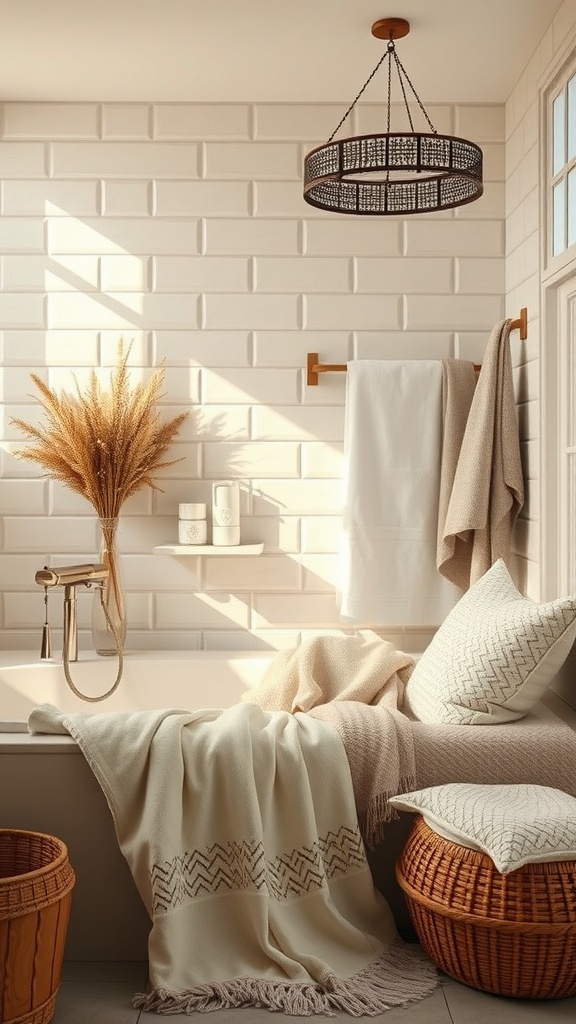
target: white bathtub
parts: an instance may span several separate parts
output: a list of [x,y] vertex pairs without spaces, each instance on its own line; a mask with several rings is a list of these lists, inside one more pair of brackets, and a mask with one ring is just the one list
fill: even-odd
[[[0,733],[10,723],[10,730],[25,725],[32,709],[40,703],[50,703],[67,712],[131,711],[170,707],[192,710],[208,707],[225,708],[239,701],[242,693],[260,679],[273,656],[273,652],[164,652],[151,651],[125,654],[121,683],[111,696],[97,703],[83,702],[68,687],[60,660],[43,661],[28,652],[0,652]],[[79,690],[92,697],[102,694],[110,689],[116,677],[118,665],[117,658],[103,658],[96,655],[83,655],[70,665],[71,678]]]

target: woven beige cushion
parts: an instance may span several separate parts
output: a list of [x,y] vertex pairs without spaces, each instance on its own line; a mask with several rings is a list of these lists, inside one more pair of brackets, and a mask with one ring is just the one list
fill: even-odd
[[539,701],[565,660],[576,637],[576,597],[569,597],[540,604],[522,595],[514,585],[504,561],[500,559],[467,591],[448,615],[417,663],[407,683],[404,706],[421,722],[472,725],[508,722],[525,716]]
[[576,799],[556,788],[534,785],[484,785],[453,783],[419,790],[392,797],[389,802],[398,809],[420,813],[431,830],[452,842],[486,853],[493,861],[498,871],[505,874],[529,863],[576,859]]

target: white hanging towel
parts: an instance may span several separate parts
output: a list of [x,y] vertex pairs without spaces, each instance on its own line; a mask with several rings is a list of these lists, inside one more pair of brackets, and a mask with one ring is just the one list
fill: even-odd
[[342,544],[343,578],[340,606],[340,619],[372,625],[438,626],[463,593],[436,571],[436,552],[442,437],[442,361],[359,360],[348,363],[345,416],[345,489]]

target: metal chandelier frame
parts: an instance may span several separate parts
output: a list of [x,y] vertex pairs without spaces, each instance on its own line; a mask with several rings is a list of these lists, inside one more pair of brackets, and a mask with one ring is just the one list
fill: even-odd
[[[439,134],[434,127],[396,51],[394,40],[408,34],[410,27],[405,19],[387,18],[374,22],[371,31],[376,38],[389,40],[386,50],[326,143],[307,153],[304,162],[304,200],[311,205],[335,213],[363,215],[394,215],[419,214],[448,209],[472,202],[482,196],[482,150],[474,143],[455,136]],[[373,77],[388,58],[387,131],[335,140],[335,135],[351,113]],[[394,63],[411,131],[391,132],[392,67]],[[415,130],[407,96],[408,89],[414,96],[430,130],[422,133]]]

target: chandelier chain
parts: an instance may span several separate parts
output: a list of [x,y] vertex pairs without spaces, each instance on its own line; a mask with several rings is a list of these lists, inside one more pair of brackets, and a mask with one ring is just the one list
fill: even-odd
[[[408,83],[421,111],[425,118],[433,134],[437,134],[437,130],[432,123],[424,106],[415,88],[412,83],[410,78],[398,56],[394,47],[393,55],[397,65],[399,77],[402,86],[402,90],[407,111],[410,119],[409,107],[402,82],[400,71]],[[412,121],[410,120],[411,128],[412,126]]]
[[389,42],[388,49],[389,62],[388,65],[388,94],[387,117],[387,133],[390,133],[391,129],[391,82],[392,62],[390,58],[393,49],[394,49],[392,41]]
[[362,95],[383,62],[389,55],[387,50],[383,55],[362,87],[346,111],[327,141],[327,144],[331,143],[338,131],[345,121]]
[[[399,83],[404,101],[404,103],[411,131],[414,132],[414,125],[407,97],[403,79],[401,73],[401,67],[403,69],[395,51],[394,56],[395,60]],[[390,94],[389,96],[389,108],[390,106]]]
[[391,38],[386,50],[336,126],[325,144],[330,144],[354,108],[386,58],[389,58],[388,73],[387,124],[387,133],[391,132],[391,70],[391,58],[393,57],[396,64],[399,82],[411,130],[415,131],[410,111],[403,79],[407,82],[416,100],[421,111],[433,134],[438,134],[436,130],[397,53],[393,40]]

